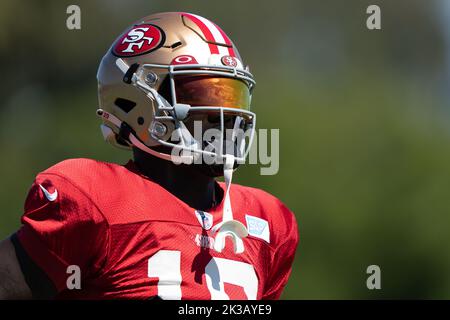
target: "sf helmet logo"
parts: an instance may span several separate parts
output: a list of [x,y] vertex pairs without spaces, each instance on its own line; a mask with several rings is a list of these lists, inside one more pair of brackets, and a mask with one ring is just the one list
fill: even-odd
[[147,27],[140,27],[138,28],[132,29],[129,33],[128,31],[127,37],[122,40],[122,44],[127,43],[129,43],[127,48],[122,51],[123,53],[127,52],[134,53],[134,51],[133,47],[137,45],[138,51],[142,46],[146,40],[148,45],[150,45],[154,39],[155,38],[147,37],[146,38],[145,33],[150,29]]
[[117,41],[113,48],[113,53],[117,56],[124,57],[128,57],[140,55],[153,51],[157,49],[163,45],[165,38],[163,31],[158,27],[154,25],[150,24],[140,24],[142,25],[135,26],[128,31],[121,37]]
[[223,56],[221,60],[222,64],[226,66],[233,67],[237,67],[238,64],[236,58],[226,55],[228,56]]

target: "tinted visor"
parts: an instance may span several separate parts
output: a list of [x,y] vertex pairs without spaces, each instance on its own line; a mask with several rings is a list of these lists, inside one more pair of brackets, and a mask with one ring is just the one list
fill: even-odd
[[188,104],[193,107],[198,106],[211,106],[249,110],[250,106],[250,92],[246,83],[238,79],[226,77],[219,77],[215,75],[179,75],[174,78],[176,98],[178,103]]

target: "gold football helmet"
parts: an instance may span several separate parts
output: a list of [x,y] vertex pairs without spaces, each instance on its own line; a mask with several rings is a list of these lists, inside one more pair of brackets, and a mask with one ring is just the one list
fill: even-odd
[[[103,123],[101,129],[105,140],[116,146],[129,149],[133,146],[153,155],[168,160],[191,163],[200,157],[209,156],[212,163],[224,163],[226,156],[231,154],[237,162],[244,162],[254,136],[256,116],[250,110],[251,96],[255,83],[252,75],[244,65],[236,47],[225,33],[213,22],[194,14],[175,12],[152,14],[137,21],[118,37],[101,61],[97,74],[99,103],[98,115],[102,117]],[[205,134],[205,129],[214,129],[213,134]],[[201,122],[202,128],[196,131],[196,122]]]

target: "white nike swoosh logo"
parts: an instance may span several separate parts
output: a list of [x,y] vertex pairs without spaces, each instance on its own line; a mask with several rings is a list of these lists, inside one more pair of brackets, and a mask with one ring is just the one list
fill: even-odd
[[56,200],[58,195],[58,191],[55,189],[56,190],[52,193],[49,193],[40,183],[39,185],[40,187],[47,199],[52,202]]

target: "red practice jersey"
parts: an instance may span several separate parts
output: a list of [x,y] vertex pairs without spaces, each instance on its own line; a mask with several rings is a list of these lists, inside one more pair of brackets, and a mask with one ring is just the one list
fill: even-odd
[[[57,298],[68,299],[148,299],[157,296],[164,299],[278,299],[289,277],[298,241],[297,225],[293,214],[276,198],[261,190],[233,184],[230,195],[234,218],[247,226],[250,235],[243,239],[245,250],[242,254],[234,254],[232,242],[228,239],[222,254],[213,249],[214,237],[211,233],[211,227],[222,221],[222,204],[206,212],[197,211],[154,182],[139,173],[132,161],[124,166],[87,159],[74,159],[64,161],[37,175],[26,200],[22,226],[17,233],[17,238],[29,257],[48,277],[57,289]],[[78,266],[81,276],[81,289],[68,289],[67,283],[73,269],[68,266]]]

